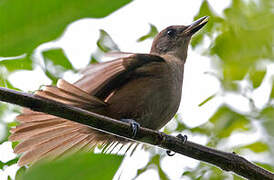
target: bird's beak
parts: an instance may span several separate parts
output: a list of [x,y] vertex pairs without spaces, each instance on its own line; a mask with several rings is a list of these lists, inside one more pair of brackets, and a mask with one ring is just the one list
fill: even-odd
[[205,16],[195,21],[191,24],[188,26],[187,27],[184,31],[184,33],[191,36],[201,29],[204,25],[208,22],[209,16]]

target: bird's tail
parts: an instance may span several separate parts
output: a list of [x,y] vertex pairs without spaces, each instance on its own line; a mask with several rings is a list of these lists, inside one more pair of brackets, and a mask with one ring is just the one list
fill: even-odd
[[[41,159],[52,159],[79,151],[90,151],[98,144],[109,144],[114,140],[108,135],[100,132],[81,124],[77,123],[51,115],[30,110],[25,108],[22,114],[18,115],[16,119],[21,123],[15,128],[11,129],[12,134],[9,139],[12,141],[17,141],[21,142],[14,149],[15,153],[23,153],[18,163],[20,166],[36,162]],[[44,90],[40,90],[35,93],[35,95],[78,107],[90,109],[94,108],[98,108],[106,106],[105,102],[89,94],[64,80],[58,80],[57,87],[51,86],[45,86]]]

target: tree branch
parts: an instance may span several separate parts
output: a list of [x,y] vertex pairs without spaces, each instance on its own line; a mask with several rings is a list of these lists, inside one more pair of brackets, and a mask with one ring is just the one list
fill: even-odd
[[162,148],[171,150],[177,153],[202,161],[215,165],[226,171],[232,171],[239,175],[249,179],[265,179],[274,180],[274,174],[248,161],[244,158],[236,154],[219,151],[211,148],[188,141],[184,144],[179,138],[164,134],[164,133],[141,127],[137,133],[136,137],[132,139],[130,135],[131,129],[129,124],[104,116],[97,114],[75,107],[67,105],[26,93],[16,91],[0,87],[0,101],[2,101],[18,105],[32,109],[32,110],[42,112],[63,118],[86,125],[101,131],[120,136],[133,140],[142,142],[157,146]]

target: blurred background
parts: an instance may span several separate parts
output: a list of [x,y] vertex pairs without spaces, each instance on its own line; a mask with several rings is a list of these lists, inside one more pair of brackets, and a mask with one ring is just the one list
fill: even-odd
[[[119,51],[139,53],[148,53],[154,36],[165,27],[172,25],[188,25],[195,19],[204,16],[210,16],[208,24],[192,39],[188,54],[185,72],[182,101],[178,113],[174,118],[162,131],[169,134],[175,135],[179,133],[186,134],[189,140],[204,145],[228,152],[235,152],[262,167],[274,172],[274,20],[274,1],[266,0],[198,0],[194,1],[174,0],[134,0],[99,1],[93,0],[50,0],[46,1],[28,0],[22,1],[18,0],[6,1],[1,0],[0,8],[0,86],[31,93],[44,85],[55,84],[60,77],[73,82],[81,76],[77,72],[89,64],[112,59],[103,55],[110,51]],[[37,179],[53,177],[77,179],[97,179],[92,174],[94,170],[100,179],[165,179],[181,179],[185,180],[196,179],[243,179],[232,173],[225,172],[214,166],[177,154],[171,157],[166,156],[165,150],[148,146],[143,149],[139,149],[131,156],[101,154],[78,157],[79,161],[72,158],[64,162],[41,165],[26,171],[26,167],[19,168],[16,164],[18,157],[11,149],[17,144],[8,142],[9,129],[17,124],[14,120],[20,111],[20,107],[0,102],[0,179]],[[73,169],[83,170],[83,173],[71,173]],[[107,174],[104,178],[100,173]],[[92,170],[90,166],[98,167]]]

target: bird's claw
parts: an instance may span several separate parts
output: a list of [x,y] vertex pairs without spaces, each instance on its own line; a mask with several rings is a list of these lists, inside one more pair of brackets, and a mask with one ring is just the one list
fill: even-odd
[[182,139],[180,140],[184,143],[186,143],[187,140],[187,136],[186,135],[178,134],[176,137],[180,139]]
[[[186,135],[178,134],[176,137],[180,139],[183,143],[186,143],[187,139],[187,136]],[[173,154],[171,150],[167,150],[166,152],[168,156],[174,156],[175,155],[174,151]]]
[[134,120],[132,119],[121,119],[121,121],[125,122],[130,124],[132,132],[132,138],[135,138],[138,131],[140,127],[140,124]]

